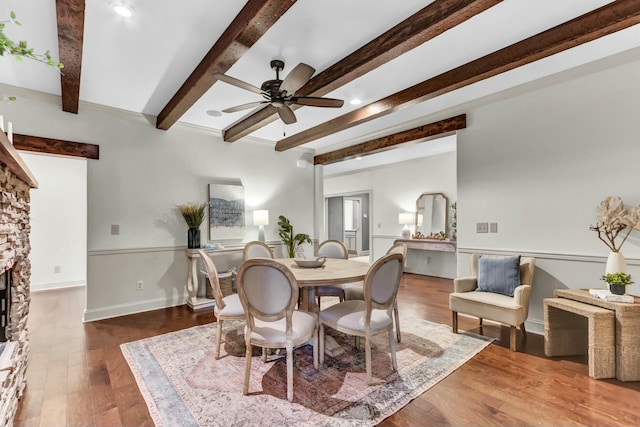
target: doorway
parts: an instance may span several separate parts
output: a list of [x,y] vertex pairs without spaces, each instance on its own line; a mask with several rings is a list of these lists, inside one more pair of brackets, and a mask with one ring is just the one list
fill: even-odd
[[350,255],[368,255],[370,246],[370,222],[369,218],[370,206],[370,200],[369,193],[359,193],[334,196],[325,198],[325,210],[327,221],[326,228],[328,231],[327,238],[342,241],[348,249]]

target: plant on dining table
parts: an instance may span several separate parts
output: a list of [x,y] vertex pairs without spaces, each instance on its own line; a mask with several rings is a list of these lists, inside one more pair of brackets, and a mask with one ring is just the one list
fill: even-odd
[[597,209],[598,213],[598,220],[595,226],[590,226],[590,230],[595,231],[599,239],[613,252],[619,252],[621,248],[633,230],[640,230],[640,204],[627,209],[620,197],[609,196],[602,200]]
[[294,258],[296,250],[302,243],[311,243],[310,235],[302,233],[294,234],[293,227],[288,219],[284,216],[280,214],[278,224],[279,228],[278,233],[285,247],[286,247],[289,258]]

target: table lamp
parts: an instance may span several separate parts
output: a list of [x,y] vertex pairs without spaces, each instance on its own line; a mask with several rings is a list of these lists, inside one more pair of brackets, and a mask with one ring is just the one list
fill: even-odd
[[265,242],[264,230],[264,226],[269,224],[269,214],[268,210],[253,210],[253,219],[254,225],[258,225],[259,229],[258,240],[261,242]]
[[399,224],[404,225],[404,226],[401,232],[402,238],[407,239],[411,238],[411,233],[408,224],[413,223],[414,218],[414,214],[406,212],[402,213],[399,213]]

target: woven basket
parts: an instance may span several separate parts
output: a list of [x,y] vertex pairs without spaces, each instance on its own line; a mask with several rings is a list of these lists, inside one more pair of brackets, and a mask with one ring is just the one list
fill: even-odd
[[[235,268],[225,273],[220,273],[218,276],[220,286],[223,297],[230,295],[234,293],[233,287],[233,283],[235,278]],[[207,276],[206,291],[206,298],[214,299],[212,286],[210,281]]]

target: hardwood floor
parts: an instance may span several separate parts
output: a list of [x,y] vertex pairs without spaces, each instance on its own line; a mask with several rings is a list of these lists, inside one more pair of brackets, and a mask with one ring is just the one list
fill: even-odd
[[[27,375],[27,389],[21,400],[15,422],[17,426],[153,426],[146,405],[119,348],[119,344],[214,321],[212,314],[194,314],[183,306],[83,324],[81,320],[85,298],[84,288],[67,289],[32,293],[29,324],[31,349]],[[460,368],[379,425],[386,426],[596,426],[640,426],[640,382],[625,383],[614,380],[593,380],[588,377],[586,357],[546,358],[543,352],[543,337],[529,333],[526,341],[518,335],[518,353],[508,349],[509,333],[507,328],[485,322],[482,333],[497,340]],[[400,312],[436,322],[450,324],[448,296],[452,288],[452,281],[405,273],[399,293]],[[460,329],[480,332],[477,320],[460,316]]]

